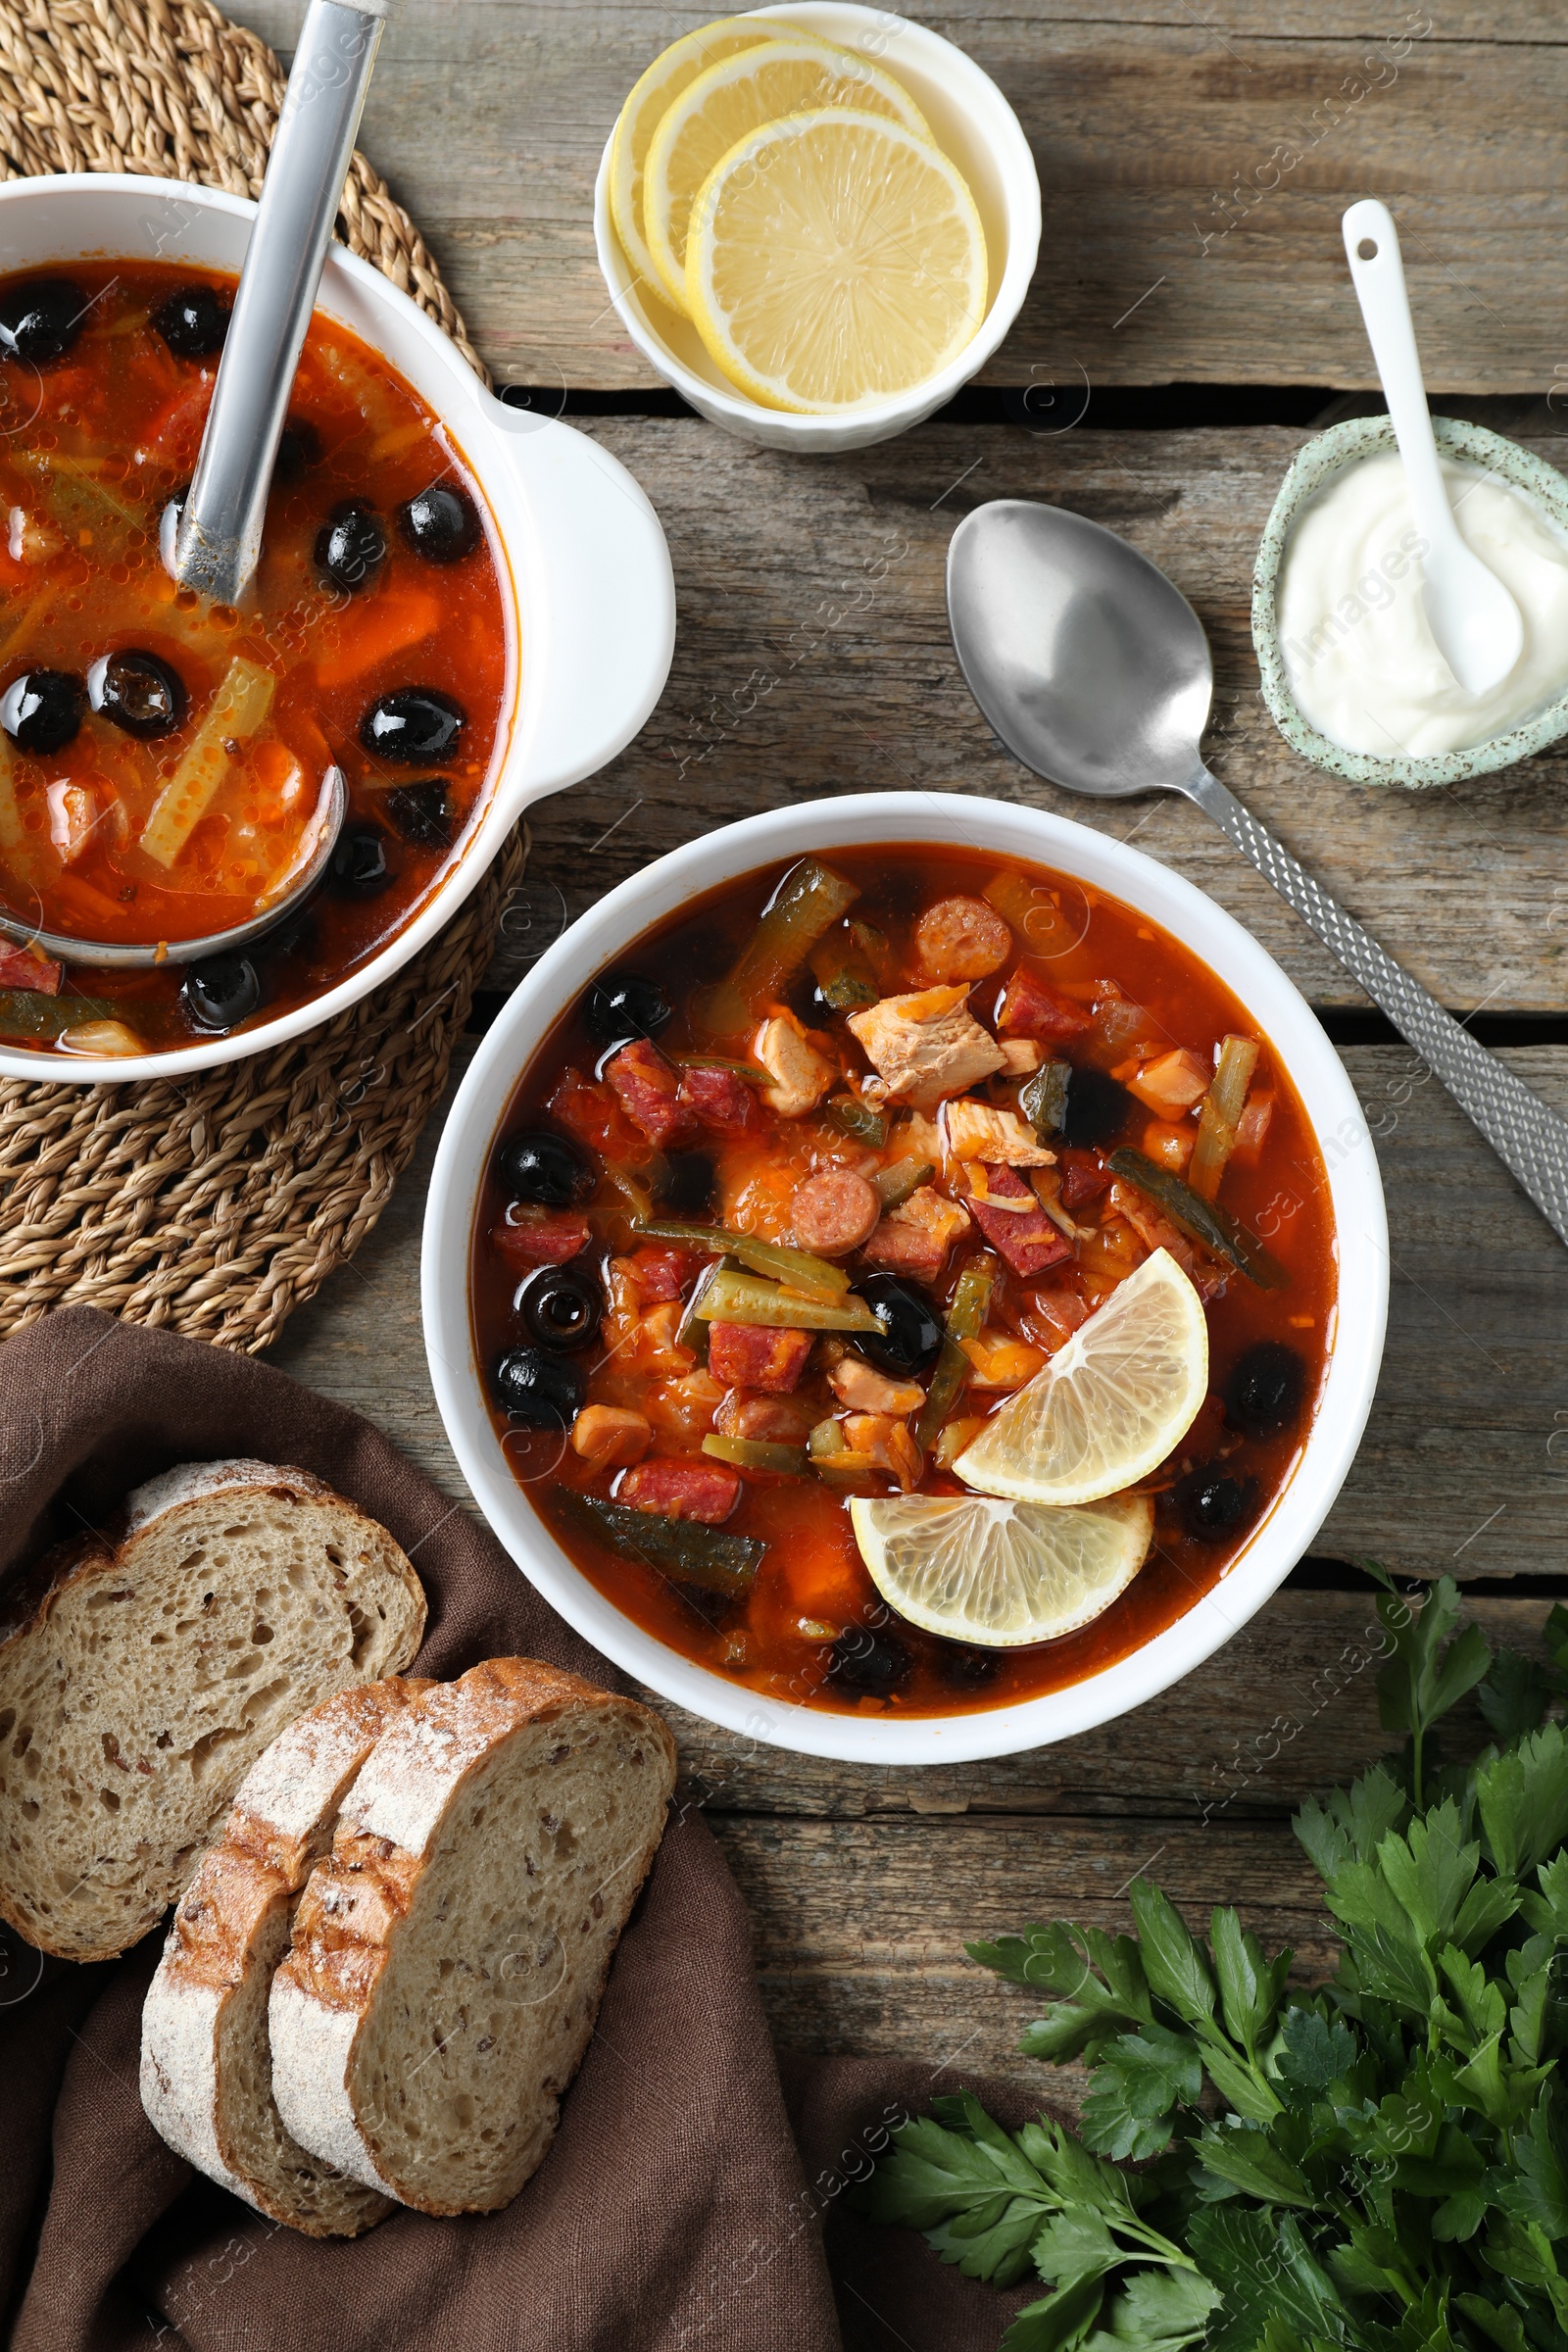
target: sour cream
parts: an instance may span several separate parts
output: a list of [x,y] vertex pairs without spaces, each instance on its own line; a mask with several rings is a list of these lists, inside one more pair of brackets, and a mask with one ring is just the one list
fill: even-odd
[[1277,604],[1279,639],[1290,689],[1299,710],[1319,732],[1347,750],[1388,758],[1430,756],[1476,746],[1507,732],[1568,689],[1568,542],[1533,501],[1493,473],[1443,461],[1445,479],[1462,537],[1512,592],[1524,620],[1520,660],[1499,685],[1479,698],[1462,690],[1437,649],[1422,605],[1424,540],[1413,523],[1399,453],[1390,450],[1347,466],[1302,512],[1287,546]]

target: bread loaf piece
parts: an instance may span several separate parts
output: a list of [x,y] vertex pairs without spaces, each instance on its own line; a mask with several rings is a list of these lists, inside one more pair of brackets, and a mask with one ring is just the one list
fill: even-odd
[[372,2188],[432,2214],[494,2209],[507,2204],[540,2164],[556,2130],[559,2101],[586,2050],[613,1948],[660,1840],[676,1769],[672,1738],[648,1708],[528,1660],[497,1659],[427,1694],[374,1748],[340,1813],[331,1858],[314,1870],[296,1915],[293,1948],[273,1979],[270,2017],[274,2096],[290,2133],[315,2154]]
[[242,1775],[288,1721],[333,1692],[394,1673],[412,1660],[422,1635],[425,1598],[411,1564],[385,1530],[306,1472],[246,1460],[180,1467],[130,1495],[118,1541],[92,1536],[60,1550],[0,1600],[0,1915],[33,1945],[80,1962],[117,1956],[156,1926],[215,1835]]
[[144,2108],[167,2142],[204,2174],[272,2218],[314,2236],[356,2236],[391,2210],[391,2200],[324,2165],[289,2137],[271,2096],[268,2003],[272,1973],[287,1950],[297,1897],[314,1864],[327,1851],[342,1800],[378,1738],[433,1685],[426,1680],[389,1678],[323,1700],[279,1735],[245,1775],[219,1843],[207,1849],[180,1900],[143,2008],[140,2080]]

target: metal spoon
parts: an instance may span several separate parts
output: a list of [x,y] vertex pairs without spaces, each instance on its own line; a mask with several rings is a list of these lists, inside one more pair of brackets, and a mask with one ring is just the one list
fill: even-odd
[[1478,697],[1497,686],[1517,662],[1523,648],[1523,621],[1510,591],[1465,542],[1454,519],[1434,438],[1395,222],[1386,205],[1368,198],[1348,208],[1341,222],[1349,269],[1398,445],[1416,526],[1428,544],[1422,559],[1424,611],[1439,651],[1464,692]]
[[299,39],[223,349],[194,478],[173,533],[172,571],[181,584],[215,603],[237,606],[258,565],[267,499],[288,406],[390,0],[312,0]]
[[997,501],[973,511],[955,531],[948,560],[948,612],[959,664],[980,709],[1007,749],[1038,774],[1071,791],[1110,800],[1163,789],[1196,801],[1305,920],[1414,1048],[1496,1152],[1562,1240],[1568,1243],[1568,1124],[1535,1096],[1370,937],[1204,766],[1200,750],[1212,697],[1212,665],[1202,624],[1183,595],[1152,563],[1113,533],[1074,514],[1028,501]]

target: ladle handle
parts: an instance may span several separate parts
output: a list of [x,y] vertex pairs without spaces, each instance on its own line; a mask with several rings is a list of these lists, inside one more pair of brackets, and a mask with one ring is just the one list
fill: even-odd
[[269,489],[298,365],[328,247],[383,25],[393,0],[311,0],[294,59],[224,345],[194,479],[178,522],[172,567],[179,583],[215,603],[236,605],[257,566]]
[[1568,1123],[1544,1102],[1380,947],[1216,777],[1203,767],[1185,789],[1310,927],[1372,998],[1483,1134],[1561,1239],[1568,1244]]

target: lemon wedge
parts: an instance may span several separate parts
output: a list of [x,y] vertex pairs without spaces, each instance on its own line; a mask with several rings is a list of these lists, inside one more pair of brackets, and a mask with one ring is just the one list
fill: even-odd
[[983,320],[988,293],[984,230],[967,186],[946,156],[902,125],[857,110],[825,108],[766,125],[733,148],[705,182],[692,215],[687,270],[687,305],[710,356],[730,380],[760,404],[797,413],[831,414],[896,395],[931,378],[968,344]]
[[1036,1376],[1004,1404],[953,1465],[957,1476],[986,1494],[1055,1506],[1086,1504],[1132,1486],[1155,1468],[1180,1442],[1205,1399],[1208,1378],[1208,1340],[1202,1305],[1191,1281],[1166,1250],[1160,1250],[1127,1279]]
[[661,53],[637,81],[624,104],[612,136],[610,166],[610,194],[612,219],[619,241],[644,286],[666,302],[669,296],[647,245],[642,220],[644,172],[653,136],[670,104],[703,71],[741,51],[762,46],[772,37],[755,18],[732,17],[717,20],[681,37]]
[[900,1616],[932,1635],[1004,1648],[1051,1640],[1074,1632],[1103,1611],[1131,1582],[1147,1556],[1153,1526],[1153,1506],[1145,1495],[1123,1495],[1070,1509],[980,1497],[913,1496],[857,1497],[850,1502],[852,1524],[862,1557],[879,1592]]
[[911,99],[891,76],[856,53],[817,38],[797,34],[724,59],[700,73],[672,99],[654,131],[647,154],[643,190],[643,223],[647,244],[669,300],[685,313],[687,224],[695,199],[716,165],[760,126],[802,111],[831,107],[851,108],[899,122],[918,138],[930,139],[925,122]]

